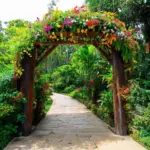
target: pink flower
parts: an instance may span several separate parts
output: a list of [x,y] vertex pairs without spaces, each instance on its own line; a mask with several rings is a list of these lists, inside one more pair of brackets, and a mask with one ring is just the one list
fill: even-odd
[[66,25],[68,25],[72,26],[72,24],[73,24],[69,18],[67,18],[63,24]]
[[78,10],[78,6],[77,6],[73,8],[76,10],[77,8]]
[[37,37],[38,35],[38,33],[35,33],[34,36]]
[[135,31],[138,32],[140,31],[140,28],[136,27],[138,28],[135,28]]
[[51,30],[52,28],[53,27],[48,25],[44,27],[44,30],[47,32]]

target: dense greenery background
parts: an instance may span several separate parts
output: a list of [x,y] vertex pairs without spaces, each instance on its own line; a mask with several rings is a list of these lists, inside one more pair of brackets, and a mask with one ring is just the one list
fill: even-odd
[[[112,76],[112,68],[104,58],[100,54],[95,47],[91,45],[76,46],[64,45],[62,46],[58,46],[43,62],[36,70],[35,74],[35,89],[34,114],[39,114],[33,116],[33,124],[36,125],[44,116],[48,110],[52,102],[49,98],[52,92],[52,87],[54,91],[67,94],[74,98],[75,98],[82,102],[98,116],[112,126],[114,126],[113,112],[112,83],[113,83]],[[119,0],[111,1],[113,0],[85,0],[92,11],[104,10],[116,12],[121,20],[125,21],[129,29],[131,26],[140,30],[139,39],[140,47],[137,51],[136,65],[135,63],[132,70],[129,70],[129,85],[131,85],[129,94],[126,98],[127,101],[126,108],[128,114],[129,132],[135,139],[141,143],[148,149],[150,149],[150,74],[150,53],[145,53],[145,43],[150,41],[150,1],[138,0],[131,0],[127,1]],[[3,149],[14,136],[22,136],[21,128],[24,121],[23,107],[26,101],[22,93],[20,93],[15,89],[14,78],[12,63],[15,55],[11,43],[11,39],[15,33],[13,31],[15,27],[21,27],[29,21],[17,20],[14,20],[7,22],[7,26],[4,30],[0,21],[0,98],[0,149]],[[55,3],[55,1],[49,4],[49,9],[52,10]]]

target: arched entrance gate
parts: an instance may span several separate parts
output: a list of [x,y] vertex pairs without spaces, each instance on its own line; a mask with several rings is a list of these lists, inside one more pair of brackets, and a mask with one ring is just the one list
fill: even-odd
[[23,58],[21,64],[23,70],[23,74],[19,80],[18,78],[18,89],[24,94],[27,99],[27,103],[24,108],[25,112],[26,118],[24,125],[24,135],[28,135],[31,133],[32,121],[32,114],[34,98],[34,93],[33,89],[34,81],[34,70],[58,45],[63,44],[91,44],[95,46],[98,50],[104,57],[113,67],[113,94],[114,110],[115,130],[116,134],[123,135],[127,135],[127,120],[124,105],[125,105],[125,101],[119,93],[121,87],[127,84],[127,74],[125,71],[126,68],[132,64],[132,59],[138,46],[137,42],[135,40],[135,36],[129,31],[125,27],[124,23],[115,18],[115,14],[108,12],[98,12],[94,13],[90,12],[83,6],[81,7],[76,7],[70,11],[63,12],[58,10],[53,11],[46,14],[43,20],[37,20],[29,29],[34,36],[34,40],[31,38],[34,44],[34,47],[32,47],[32,51],[29,51],[30,54],[26,53],[23,54]]

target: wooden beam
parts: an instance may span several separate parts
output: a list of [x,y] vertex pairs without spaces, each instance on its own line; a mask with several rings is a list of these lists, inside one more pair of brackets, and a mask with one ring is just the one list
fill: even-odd
[[49,49],[48,49],[42,57],[38,60],[37,59],[36,66],[37,67],[49,54],[59,45],[54,45]]
[[76,44],[83,45],[88,44],[92,44],[96,42],[97,41],[91,41],[93,42],[90,41],[86,42],[82,40],[78,40],[75,42],[70,41],[66,41],[60,40],[61,41],[56,41],[42,42],[37,43],[42,46],[47,46],[55,44],[55,45],[66,44],[70,44],[71,45]]
[[[93,37],[100,36],[102,36],[106,35],[101,32],[98,32],[88,31],[85,33],[79,32],[81,33],[75,32],[63,32],[59,33],[61,32],[57,32],[53,33],[56,35],[54,36],[61,37],[62,34],[63,36],[64,37],[71,37],[73,34],[73,36],[82,37],[88,37],[86,36]],[[45,37],[49,38],[49,35],[51,34],[44,34]]]

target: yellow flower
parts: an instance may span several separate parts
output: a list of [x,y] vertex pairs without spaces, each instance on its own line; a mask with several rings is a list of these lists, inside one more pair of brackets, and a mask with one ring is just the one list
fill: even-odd
[[84,33],[84,29],[83,30],[82,28],[81,33]]
[[87,30],[86,28],[85,33],[87,33],[88,29]]
[[77,29],[77,33],[80,33],[80,29]]
[[55,35],[55,32],[52,32],[52,35]]
[[63,33],[61,31],[60,33],[60,37],[62,40],[63,36]]
[[56,26],[58,28],[62,27],[61,26],[61,25],[57,23]]
[[93,29],[94,27],[94,25],[88,27],[89,29]]

